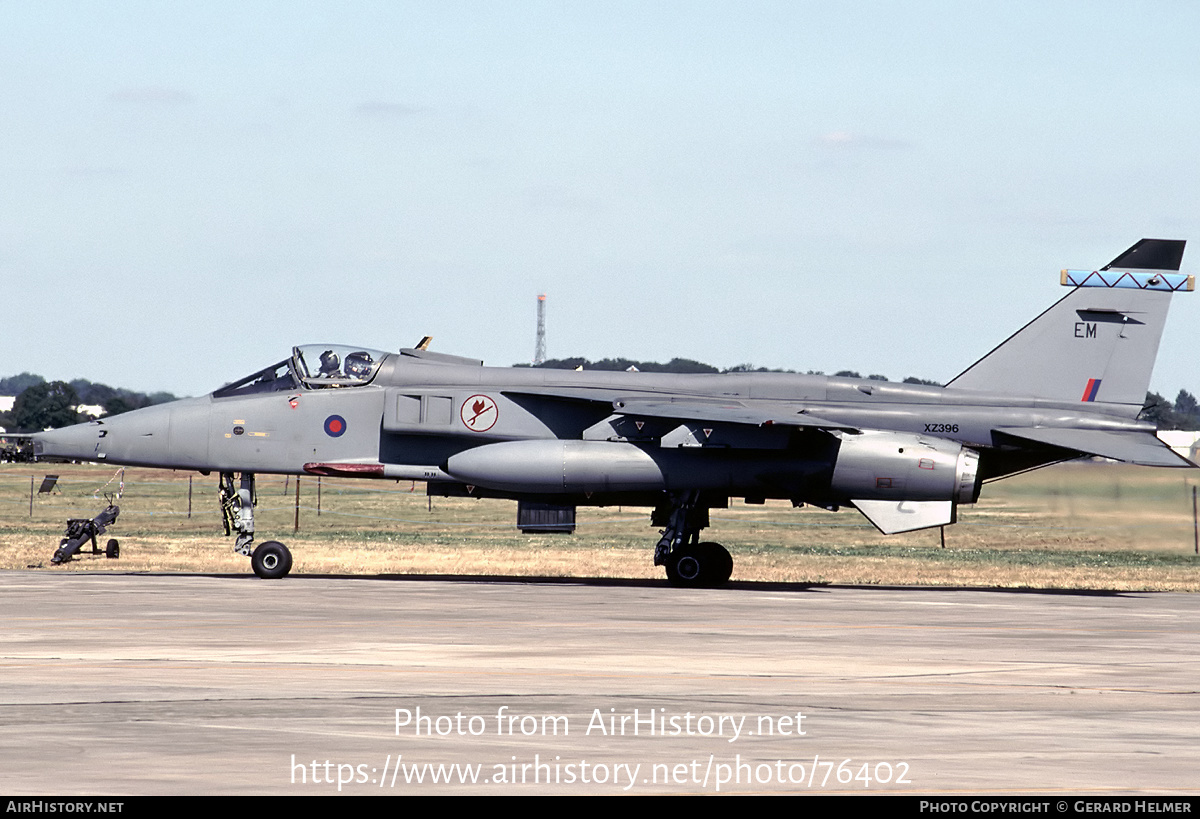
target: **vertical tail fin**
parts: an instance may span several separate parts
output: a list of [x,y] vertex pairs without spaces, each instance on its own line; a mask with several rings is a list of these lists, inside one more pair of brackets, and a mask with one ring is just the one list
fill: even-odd
[[1142,239],[1099,271],[1062,270],[1061,283],[1075,289],[950,382],[947,387],[1013,394],[1064,402],[1098,402],[1125,406],[1128,415],[1136,415],[1143,405],[1173,291],[1194,290],[1194,277],[1178,274],[1185,243],[1181,240]]

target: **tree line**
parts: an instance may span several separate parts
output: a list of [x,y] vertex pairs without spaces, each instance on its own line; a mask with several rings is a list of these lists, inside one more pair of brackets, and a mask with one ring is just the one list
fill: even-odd
[[0,379],[0,395],[15,395],[13,406],[8,412],[0,413],[0,427],[10,432],[30,432],[70,425],[88,419],[77,411],[78,405],[97,405],[103,408],[102,417],[115,415],[144,407],[175,400],[175,396],[165,392],[148,394],[79,379],[69,381],[46,381],[43,377],[27,373]]
[[1156,423],[1160,430],[1200,430],[1200,403],[1190,392],[1181,389],[1174,402],[1169,401],[1159,394],[1151,392],[1147,393],[1146,405],[1141,418]]
[[[798,373],[791,369],[757,367],[749,363],[739,364],[723,370],[705,363],[689,359],[675,358],[666,363],[633,360],[625,358],[606,358],[593,362],[583,357],[570,357],[561,359],[549,359],[540,365],[514,364],[514,367],[538,367],[552,369],[615,371],[627,371],[634,370],[643,372],[693,374],[752,373],[776,372],[781,373]],[[902,383],[941,386],[938,382],[908,376]],[[857,371],[843,370],[833,374],[838,377],[863,378]],[[887,382],[889,378],[880,374],[869,374],[865,379]],[[825,375],[822,371],[809,370],[806,374],[815,375]]]
[[[577,355],[571,358],[551,358],[540,364],[515,364],[511,366],[535,366],[550,370],[600,370],[626,372],[633,370],[640,372],[659,372],[710,373],[715,374],[729,372],[799,372],[796,370],[773,369],[752,364],[738,364],[721,371],[715,366],[687,358],[673,358],[665,364],[655,361],[639,361],[629,358],[602,358],[598,361],[592,361]],[[935,381],[927,381],[923,378],[910,377],[904,379],[905,384],[929,384],[933,387],[942,387]],[[848,378],[863,378],[852,370],[840,370],[833,375]],[[868,381],[887,381],[888,376],[868,375]],[[806,375],[823,376],[825,372],[810,369]]]

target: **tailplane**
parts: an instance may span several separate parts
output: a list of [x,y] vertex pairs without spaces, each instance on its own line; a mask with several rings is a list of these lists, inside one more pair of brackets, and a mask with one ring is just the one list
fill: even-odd
[[1182,240],[1142,239],[1099,271],[1062,270],[1061,284],[1074,288],[1067,295],[946,385],[951,388],[996,392],[1064,402],[1102,403],[1122,406],[1124,414],[1135,416],[1143,406],[1173,291],[1194,290],[1194,277],[1178,273],[1185,244]]

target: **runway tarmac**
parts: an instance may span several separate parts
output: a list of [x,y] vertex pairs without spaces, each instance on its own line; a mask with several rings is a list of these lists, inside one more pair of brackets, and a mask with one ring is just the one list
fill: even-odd
[[0,790],[10,795],[539,793],[876,792],[959,794],[1196,794],[1200,725],[1200,595],[1083,593],[737,584],[723,590],[681,590],[656,582],[317,577],[301,575],[275,582],[232,576],[128,575],[47,570],[0,573],[0,761]]

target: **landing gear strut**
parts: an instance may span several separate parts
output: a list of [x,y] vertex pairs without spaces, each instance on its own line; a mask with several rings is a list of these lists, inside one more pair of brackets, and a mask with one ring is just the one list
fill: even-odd
[[257,576],[264,579],[275,579],[285,577],[292,568],[293,560],[290,552],[281,542],[267,541],[254,548],[254,507],[257,503],[254,473],[241,472],[239,484],[235,486],[233,472],[220,472],[219,491],[226,536],[237,532],[234,549],[237,553],[251,557],[251,566]]
[[732,573],[733,561],[728,551],[716,542],[699,542],[699,532],[709,525],[708,507],[700,504],[700,492],[694,490],[682,493],[671,493],[666,504],[655,509],[651,523],[666,526],[655,549],[654,563],[665,567],[668,580],[674,585],[684,587],[716,587],[727,582]]

